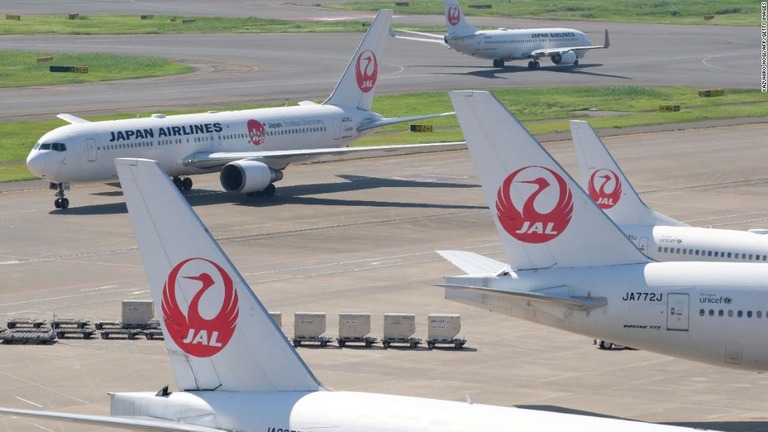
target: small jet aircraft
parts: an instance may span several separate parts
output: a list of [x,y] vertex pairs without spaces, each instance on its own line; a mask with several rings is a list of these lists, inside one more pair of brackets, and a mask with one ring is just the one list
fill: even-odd
[[514,429],[519,432],[559,432],[564,430],[580,432],[694,432],[694,429],[605,418],[412,397],[343,391],[332,391],[320,384],[184,198],[155,161],[136,159],[117,159],[116,164],[152,294],[179,391],[111,393],[111,415],[107,416],[2,408],[0,413],[137,430],[153,430],[171,432],[272,432],[326,430],[341,432],[466,432]]
[[461,91],[450,95],[508,261],[504,263],[471,252],[443,251],[438,252],[468,275],[445,277],[445,298],[606,341],[714,365],[756,371],[768,371],[768,336],[764,330],[768,314],[768,265],[752,262],[656,262],[645,256],[494,96],[487,92]]
[[57,116],[71,124],[47,132],[37,143],[27,157],[26,163],[32,173],[50,181],[50,188],[56,190],[55,208],[67,209],[69,201],[65,194],[70,182],[111,181],[117,179],[113,159],[121,157],[143,157],[158,160],[180,189],[189,190],[192,186],[192,179],[181,176],[220,171],[221,185],[225,190],[254,195],[273,196],[276,189],[273,183],[283,178],[283,171],[291,161],[308,159],[314,156],[411,148],[407,146],[344,148],[351,142],[372,130],[383,126],[452,114],[448,113],[409,117],[385,118],[370,111],[382,61],[384,41],[389,35],[392,10],[383,10],[378,13],[331,95],[321,104],[303,100],[298,106],[167,116],[157,113],[148,118],[92,122],[65,113]]
[[397,31],[413,34],[419,37],[405,36],[396,36],[396,38],[426,42],[430,42],[447,45],[461,53],[480,58],[493,60],[493,67],[503,68],[506,61],[517,60],[529,60],[528,67],[531,71],[540,68],[539,58],[549,57],[554,64],[576,66],[587,51],[594,49],[605,49],[610,47],[608,30],[605,31],[604,45],[593,45],[587,35],[580,31],[567,28],[512,29],[502,28],[495,30],[479,30],[468,22],[462,12],[457,0],[445,0],[444,5],[447,28],[447,34],[443,36],[426,33],[401,30]]

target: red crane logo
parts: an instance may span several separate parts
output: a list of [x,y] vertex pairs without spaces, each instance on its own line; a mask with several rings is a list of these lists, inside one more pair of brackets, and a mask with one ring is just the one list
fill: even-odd
[[[230,341],[234,333],[239,315],[238,296],[231,277],[221,266],[210,260],[203,258],[189,258],[176,265],[169,274],[163,290],[162,307],[164,324],[172,340],[185,352],[191,356],[205,358],[219,353]],[[179,288],[189,290],[198,286],[185,312],[180,305],[177,297]],[[218,311],[211,311],[209,305],[216,297],[222,298]],[[214,315],[210,320],[203,315]]]
[[622,192],[622,185],[619,176],[613,171],[609,169],[599,169],[594,171],[590,177],[588,188],[588,194],[599,207],[603,209],[609,209],[614,207],[620,200]]
[[377,80],[378,72],[378,63],[376,55],[370,50],[365,50],[357,57],[356,64],[356,79],[358,87],[363,93],[367,93],[373,90]]
[[449,8],[446,15],[448,23],[452,26],[456,26],[459,22],[461,13],[459,8],[457,4],[452,4]]
[[[513,237],[523,242],[536,244],[548,242],[561,234],[569,225],[573,212],[573,196],[564,179],[556,172],[548,168],[540,166],[528,166],[517,170],[505,178],[497,193],[496,207],[498,220],[506,232]],[[530,188],[521,185],[534,185],[535,189],[531,193]],[[518,202],[525,199],[521,209]]]

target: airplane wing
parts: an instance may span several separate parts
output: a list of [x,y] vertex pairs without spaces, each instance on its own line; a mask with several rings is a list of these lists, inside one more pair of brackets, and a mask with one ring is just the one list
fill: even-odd
[[[480,298],[483,303],[494,304],[509,302],[536,302],[558,306],[573,310],[586,311],[607,305],[607,299],[603,297],[590,297],[570,296],[566,294],[567,287],[556,287],[533,291],[511,290],[468,284],[462,281],[463,277],[445,277],[445,283],[440,285],[446,288],[445,298],[463,303],[469,300],[472,305],[479,306],[462,294],[467,292],[481,294]],[[468,282],[475,278],[469,278]],[[488,301],[490,296],[493,300]]]
[[0,408],[0,413],[24,417],[60,421],[67,421],[80,424],[98,425],[126,430],[139,431],[172,432],[225,432],[220,429],[198,426],[151,418],[135,417],[130,418],[66,413],[18,409]]
[[61,113],[57,115],[57,117],[71,124],[84,123],[89,123],[89,121],[73,115],[65,113]]
[[392,32],[392,36],[397,39],[410,40],[416,41],[425,42],[435,43],[443,45],[448,46],[444,40],[444,36],[428,33],[396,29],[395,31],[419,36],[423,37],[404,36],[400,36],[393,33]]
[[543,49],[535,50],[530,53],[528,57],[550,57],[558,54],[562,54],[569,51],[582,51],[596,49],[606,49],[610,47],[610,44],[608,31],[606,28],[605,35],[604,44],[599,46],[585,46],[563,47]]
[[195,152],[184,159],[183,165],[203,169],[210,169],[222,166],[234,161],[252,159],[264,161],[269,166],[269,160],[279,160],[282,169],[289,162],[309,159],[321,156],[344,155],[355,153],[377,152],[397,154],[404,153],[416,149],[437,151],[442,150],[466,148],[466,144],[462,142],[451,142],[447,143],[437,143],[362,147],[353,147],[310,149],[242,152]]
[[510,267],[505,263],[489,258],[473,252],[456,251],[446,250],[435,251],[445,259],[463,271],[467,274],[489,274],[498,275],[510,271]]
[[402,123],[422,120],[445,116],[454,115],[454,112],[447,112],[443,113],[425,115],[390,118],[378,118],[377,120],[364,124],[358,128],[358,132],[385,126]]

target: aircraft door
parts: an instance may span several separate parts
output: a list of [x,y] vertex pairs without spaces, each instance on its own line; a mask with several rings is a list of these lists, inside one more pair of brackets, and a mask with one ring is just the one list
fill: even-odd
[[86,143],[87,159],[89,162],[93,162],[97,160],[97,148],[95,139],[91,138],[86,138]]
[[647,251],[648,243],[649,240],[648,237],[640,237],[639,239],[638,246],[639,250],[644,253]]
[[341,137],[341,124],[340,119],[336,118],[332,119],[334,135],[334,140],[339,140]]
[[667,295],[668,302],[667,307],[667,330],[678,331],[689,331],[689,294],[683,293],[673,293]]

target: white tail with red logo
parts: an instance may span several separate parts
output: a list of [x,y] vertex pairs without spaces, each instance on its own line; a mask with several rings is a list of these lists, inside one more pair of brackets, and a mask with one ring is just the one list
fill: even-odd
[[[648,259],[638,251],[569,176],[500,102],[488,92],[472,91],[451,91],[451,98],[484,191],[485,197],[491,210],[511,267],[518,270],[556,267],[573,267],[644,262]],[[591,252],[585,255],[584,247],[588,245]]]
[[444,10],[446,21],[447,31],[450,36],[461,36],[472,35],[477,31],[476,27],[468,23],[459,5],[458,0],[444,0]]
[[324,104],[354,108],[367,111],[371,109],[379,73],[380,62],[383,57],[384,42],[388,36],[392,14],[392,10],[380,10],[376,16],[364,38],[353,55],[345,71],[334,90]]
[[587,121],[571,120],[570,125],[576,156],[580,171],[581,185],[588,191],[590,196],[606,213],[617,225],[653,225],[684,226],[688,225],[652,210],[641,199],[597,134]]
[[[321,389],[320,385],[271,318],[266,310],[231,263],[178,190],[154,161],[118,159],[116,165],[152,293],[157,317],[162,320],[165,340],[179,390],[256,391],[311,391]],[[151,186],[139,187],[139,181]]]

